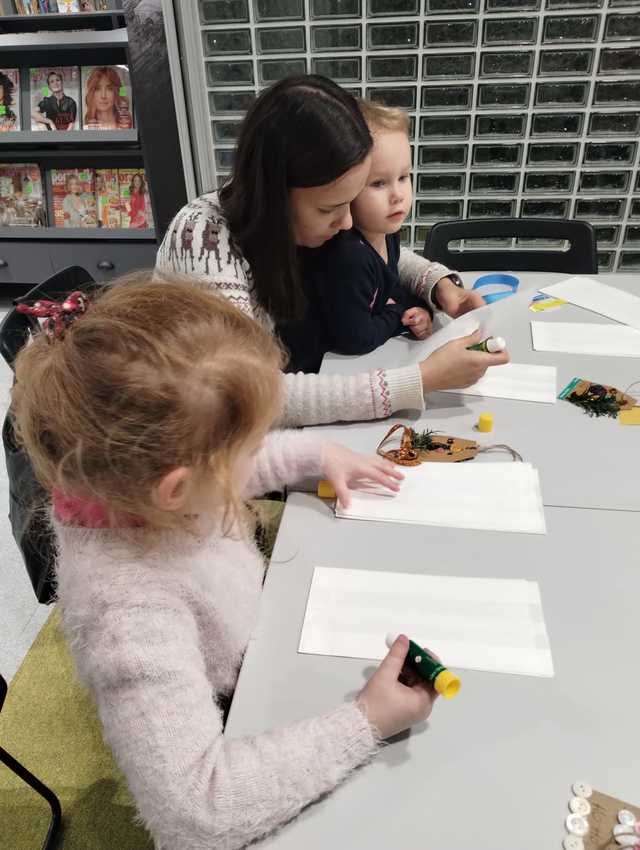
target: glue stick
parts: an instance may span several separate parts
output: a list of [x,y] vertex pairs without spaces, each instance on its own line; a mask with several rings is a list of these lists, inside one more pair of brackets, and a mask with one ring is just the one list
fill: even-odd
[[[437,692],[447,699],[453,698],[460,691],[461,681],[457,676],[446,669],[444,665],[413,641],[409,639],[409,649],[406,660],[408,664],[428,682],[432,684]],[[390,633],[386,637],[386,644],[390,648],[397,638],[396,634]]]
[[499,353],[505,350],[506,346],[506,341],[501,337],[489,337],[481,342],[468,347],[468,350],[479,351],[487,353]]

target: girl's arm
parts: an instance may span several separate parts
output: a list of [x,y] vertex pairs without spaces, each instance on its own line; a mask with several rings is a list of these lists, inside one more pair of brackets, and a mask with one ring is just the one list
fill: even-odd
[[[361,421],[388,417],[398,410],[422,410],[424,406],[421,374],[418,365],[398,369],[378,370],[351,375],[288,374],[283,376],[285,384],[285,406],[281,424],[285,426],[298,426],[330,423],[340,421]],[[246,261],[230,249],[228,229],[217,204],[217,193],[211,193],[195,200],[178,213],[169,227],[158,252],[156,266],[162,272],[194,276],[210,284],[218,293],[228,298],[239,308],[273,332],[273,320],[260,307],[253,296],[251,281]],[[193,232],[192,248],[188,248],[185,232]],[[209,233],[215,233],[215,239],[206,240],[207,222]]]
[[250,737],[227,739],[223,733],[222,717],[207,672],[194,617],[179,598],[157,585],[142,599],[130,599],[129,604],[105,609],[79,632],[68,618],[64,619],[69,637],[77,636],[74,648],[78,665],[94,694],[105,736],[134,796],[142,818],[158,845],[191,850],[219,847],[234,850],[261,837],[297,815],[304,807],[336,787],[349,773],[372,757],[378,746],[373,729],[356,703],[346,703],[329,713]]

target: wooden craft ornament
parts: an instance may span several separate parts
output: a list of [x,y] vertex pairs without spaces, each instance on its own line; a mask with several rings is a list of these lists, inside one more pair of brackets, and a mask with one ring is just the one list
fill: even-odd
[[[514,460],[522,461],[522,457],[514,450],[503,444],[493,445],[482,447],[475,441],[439,433],[429,430],[418,432],[407,426],[397,423],[389,429],[378,446],[377,453],[400,466],[417,466],[424,462],[460,462],[474,459],[478,453],[499,450],[510,452]],[[388,440],[400,429],[403,430],[399,449],[382,449]]]

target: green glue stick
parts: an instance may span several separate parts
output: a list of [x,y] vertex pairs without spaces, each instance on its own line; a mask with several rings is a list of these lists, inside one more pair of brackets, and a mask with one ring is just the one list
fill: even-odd
[[[452,673],[439,661],[413,641],[409,639],[409,649],[406,661],[411,667],[428,682],[433,685],[437,693],[448,699],[455,697],[461,688],[461,681],[456,675]],[[386,637],[386,644],[390,648],[398,637],[390,632]]]
[[506,349],[506,341],[501,337],[489,337],[481,342],[467,347],[467,350],[478,351],[489,353],[500,353]]

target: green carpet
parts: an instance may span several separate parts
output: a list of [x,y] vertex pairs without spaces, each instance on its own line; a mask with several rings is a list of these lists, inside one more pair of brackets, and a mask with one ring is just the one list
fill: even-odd
[[[0,745],[54,791],[60,800],[63,814],[62,835],[56,847],[66,850],[150,850],[154,845],[145,829],[134,823],[135,810],[132,799],[108,749],[103,742],[99,723],[92,700],[79,683],[60,628],[58,612],[54,610],[10,685],[4,707],[0,715]],[[39,850],[46,835],[50,814],[48,804],[4,766],[0,764],[0,847],[4,850]]]

